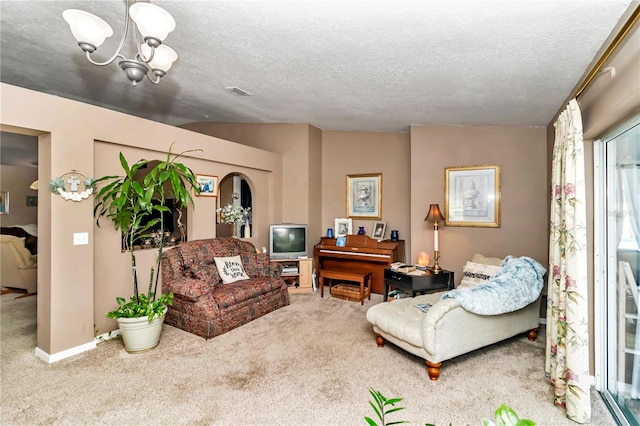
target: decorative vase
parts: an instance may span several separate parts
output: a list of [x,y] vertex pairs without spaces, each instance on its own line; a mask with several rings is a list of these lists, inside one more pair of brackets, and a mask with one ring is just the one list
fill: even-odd
[[358,231],[357,234],[358,235],[365,235],[366,233],[364,227],[365,226],[360,226]]
[[147,351],[156,347],[159,343],[163,325],[168,307],[166,307],[162,316],[156,316],[150,323],[147,316],[136,318],[118,318],[117,320],[125,349],[129,353],[138,353]]
[[399,239],[398,230],[392,230],[390,236],[392,241],[398,241]]

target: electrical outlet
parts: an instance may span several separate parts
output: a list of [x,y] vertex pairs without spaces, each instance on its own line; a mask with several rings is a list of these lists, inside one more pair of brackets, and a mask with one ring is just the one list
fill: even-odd
[[86,245],[89,243],[89,239],[87,231],[83,233],[74,233],[73,236],[73,244],[76,245]]

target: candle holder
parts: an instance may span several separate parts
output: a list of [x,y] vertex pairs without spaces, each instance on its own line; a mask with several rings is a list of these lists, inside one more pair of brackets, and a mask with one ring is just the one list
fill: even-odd
[[434,253],[434,265],[431,269],[431,270],[434,274],[438,274],[442,272],[442,268],[439,266],[438,262],[440,255],[440,254],[439,250],[435,250]]

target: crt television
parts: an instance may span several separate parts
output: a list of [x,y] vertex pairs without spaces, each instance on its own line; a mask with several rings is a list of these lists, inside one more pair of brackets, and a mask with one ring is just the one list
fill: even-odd
[[269,250],[270,258],[279,259],[291,259],[304,256],[308,256],[307,247],[307,224],[271,224],[269,235]]

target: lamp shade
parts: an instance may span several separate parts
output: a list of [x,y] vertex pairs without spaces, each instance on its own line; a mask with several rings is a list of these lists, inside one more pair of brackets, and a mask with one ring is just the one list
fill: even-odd
[[430,204],[429,210],[426,219],[425,217],[425,221],[436,222],[438,222],[444,220],[444,218],[439,208],[439,204]]
[[167,37],[168,33],[175,29],[175,20],[169,13],[160,7],[150,3],[142,3],[134,3],[129,9],[130,15],[132,19],[136,24],[139,31],[144,38],[148,37],[155,38],[162,41]]
[[[147,64],[153,69],[158,69],[166,72],[170,69],[172,65],[177,59],[177,54],[173,49],[163,44],[155,48],[153,59]],[[146,44],[141,44],[141,50],[144,56],[144,57],[148,58],[151,54],[151,47]]]
[[87,43],[97,48],[104,43],[105,39],[113,35],[113,31],[109,24],[100,18],[90,13],[75,9],[68,9],[63,12],[63,17],[70,27],[72,33],[78,42]]

